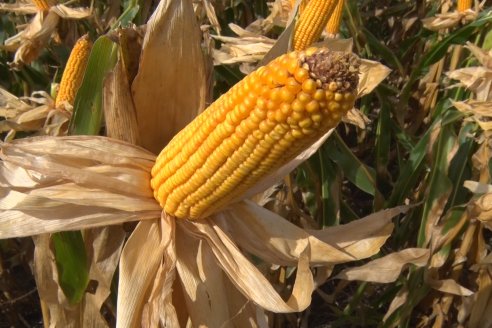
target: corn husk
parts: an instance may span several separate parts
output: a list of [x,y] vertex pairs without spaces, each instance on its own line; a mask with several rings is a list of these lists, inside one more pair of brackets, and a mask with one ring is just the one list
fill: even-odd
[[56,108],[53,99],[46,92],[34,92],[30,97],[18,98],[0,87],[0,116],[4,118],[0,123],[0,132],[6,132],[5,141],[14,140],[17,131],[33,132],[36,135],[46,135],[57,136],[66,134],[69,120],[71,116],[71,108]]
[[26,27],[22,29],[19,33],[4,41],[4,45],[0,46],[0,50],[15,51],[14,61],[10,65],[16,69],[25,64],[29,64],[38,57],[40,53],[48,44],[58,25],[60,19],[83,19],[91,16],[91,11],[87,8],[71,8],[61,4],[54,5],[46,12],[38,11],[35,6],[21,3],[9,5],[0,4],[0,11],[3,10],[27,14],[35,12],[35,16]]

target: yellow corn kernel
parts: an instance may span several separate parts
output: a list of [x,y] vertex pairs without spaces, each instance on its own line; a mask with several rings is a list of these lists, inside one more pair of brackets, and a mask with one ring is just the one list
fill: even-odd
[[[276,59],[266,66],[251,73],[212,104],[192,122],[175,136],[159,155],[153,168],[151,184],[156,199],[167,213],[178,218],[199,219],[219,210],[239,197],[261,179],[290,160],[336,125],[344,113],[343,109],[354,104],[358,79],[358,59],[354,55],[322,48],[287,54]],[[325,95],[329,88],[337,97],[327,100]],[[293,83],[297,75],[302,75],[302,88],[300,81]],[[282,82],[271,83],[277,76],[282,76]],[[298,63],[292,71],[292,58]]]
[[457,2],[457,6],[458,12],[463,12],[469,9],[471,9],[472,5],[472,0],[458,0]]
[[310,0],[301,14],[295,28],[293,43],[295,50],[304,50],[319,39],[323,30],[326,26],[329,18],[332,14],[337,4],[338,0]]
[[60,85],[55,102],[55,107],[61,107],[65,101],[71,105],[73,105],[76,94],[82,82],[89,56],[92,44],[87,35],[85,35],[78,40],[74,46],[71,52],[61,79]]
[[32,2],[36,7],[39,11],[48,11],[52,6],[53,5],[51,1],[49,0],[32,0]]
[[340,25],[342,17],[344,5],[345,0],[338,0],[337,4],[333,12],[330,17],[326,26],[326,31],[328,35],[328,37],[333,38],[335,38],[338,34],[340,29]]
[[[301,13],[305,8],[309,0],[301,0],[299,5],[298,12]],[[290,0],[290,4],[291,10],[294,9],[295,5],[297,1],[298,0]]]

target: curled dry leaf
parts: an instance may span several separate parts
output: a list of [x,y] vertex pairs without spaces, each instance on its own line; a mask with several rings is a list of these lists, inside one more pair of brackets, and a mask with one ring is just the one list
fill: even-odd
[[132,91],[138,123],[140,140],[143,147],[157,153],[171,140],[173,136],[194,118],[205,106],[205,96],[207,92],[207,86],[205,82],[205,64],[201,53],[200,40],[201,33],[196,23],[192,6],[189,1],[169,1],[161,1],[147,24],[138,73],[132,85]]
[[[89,17],[92,14],[88,8],[70,8],[61,4],[50,7],[47,12],[35,11],[36,14],[29,24],[17,34],[6,40],[0,48],[9,51],[15,51],[14,61],[11,65],[16,68],[29,63],[36,59],[49,42],[58,25],[60,19],[81,19]],[[19,12],[19,8],[15,6],[7,7],[1,5],[0,10],[11,10],[15,12]],[[28,5],[25,10],[33,10]],[[23,12],[27,14],[32,12]]]
[[372,261],[359,267],[345,269],[335,277],[336,279],[355,280],[382,283],[387,283],[394,282],[401,274],[402,270],[410,264],[420,267],[424,266],[428,263],[430,255],[429,249],[419,248],[409,248],[404,250],[390,254],[378,259]]
[[271,49],[275,42],[276,41],[260,34],[249,31],[234,24],[229,24],[230,29],[239,37],[211,36],[222,43],[221,48],[213,51],[214,65],[221,65],[237,63],[255,63],[262,59],[267,52]]
[[462,286],[452,279],[437,280],[431,279],[427,279],[426,282],[434,289],[444,293],[451,294],[459,296],[470,296],[474,294],[474,292]]
[[162,211],[152,198],[152,192],[149,185],[150,171],[154,161],[154,156],[140,148],[115,140],[99,137],[42,137],[17,140],[12,143],[2,144],[0,175],[0,191],[2,195],[0,202],[0,238],[5,238],[36,235],[43,233],[67,230],[76,230],[85,228],[158,217]]
[[459,110],[464,113],[471,115],[472,119],[485,131],[492,131],[492,121],[491,123],[492,115],[492,101],[479,101],[469,100],[467,101],[452,101],[453,105]]
[[476,101],[484,102],[492,100],[492,69],[491,65],[492,61],[492,57],[490,53],[483,50],[467,42],[467,48],[472,52],[482,65],[483,66],[471,67],[466,67],[448,72],[447,75],[452,79],[458,80],[461,82],[456,86],[464,86],[476,94]]
[[71,116],[71,112],[61,108],[55,108],[54,101],[46,92],[34,92],[32,96],[27,98],[19,98],[0,88],[0,116],[4,118],[0,123],[0,132],[8,132],[4,141],[9,141],[14,139],[16,132],[23,131],[35,132],[38,135],[50,135],[54,136],[66,134],[69,120]]
[[454,27],[458,25],[462,22],[470,22],[475,20],[478,15],[478,11],[470,10],[461,12],[455,11],[446,13],[438,14],[435,16],[422,19],[422,23],[424,27],[430,30],[434,31],[438,31]]

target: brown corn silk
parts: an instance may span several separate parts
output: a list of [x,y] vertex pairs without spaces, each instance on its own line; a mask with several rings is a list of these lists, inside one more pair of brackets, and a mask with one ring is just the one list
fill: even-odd
[[339,33],[342,16],[343,12],[344,4],[345,0],[338,0],[337,4],[333,12],[330,17],[326,26],[326,31],[329,37],[334,37]]
[[76,94],[82,82],[89,57],[92,44],[87,35],[85,35],[78,39],[71,52],[61,79],[60,85],[55,102],[55,107],[59,107],[65,102],[66,102],[73,106]]
[[304,50],[318,40],[327,25],[329,19],[336,7],[338,0],[310,0],[300,14],[300,15],[293,34],[293,46],[294,50]]
[[186,127],[176,135],[160,154],[153,169],[151,185],[154,191],[154,196],[167,213],[179,218],[197,219],[212,214],[238,198],[264,176],[291,160],[337,124],[345,113],[353,107],[358,83],[359,59],[353,54],[333,51],[323,48],[311,48],[305,51],[295,51],[279,57],[266,66],[260,68],[250,74],[223,95]]

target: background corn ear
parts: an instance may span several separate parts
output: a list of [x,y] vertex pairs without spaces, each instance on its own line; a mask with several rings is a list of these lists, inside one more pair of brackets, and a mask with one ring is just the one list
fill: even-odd
[[323,30],[326,26],[330,17],[332,14],[337,4],[338,0],[310,0],[301,14],[295,28],[293,42],[294,50],[304,50],[319,39]]
[[82,82],[90,52],[92,45],[92,43],[86,34],[77,41],[72,50],[63,73],[58,92],[56,97],[55,104],[57,108],[67,101],[71,105],[73,105],[76,94]]
[[49,0],[32,0],[33,3],[39,11],[45,11],[49,10],[52,5],[51,1]]
[[171,140],[160,154],[152,171],[152,186],[155,197],[167,213],[179,218],[195,219],[206,216],[222,208],[247,190],[263,177],[290,160],[336,125],[347,111],[353,107],[358,81],[358,59],[354,54],[311,48],[305,51],[286,54],[250,74],[224,94]]
[[338,0],[337,4],[333,12],[330,17],[326,26],[326,31],[329,37],[335,37],[338,35],[340,28],[341,21],[343,13],[344,4],[345,0]]
[[472,0],[458,0],[457,3],[458,12],[463,12],[469,9],[471,9],[472,4]]

